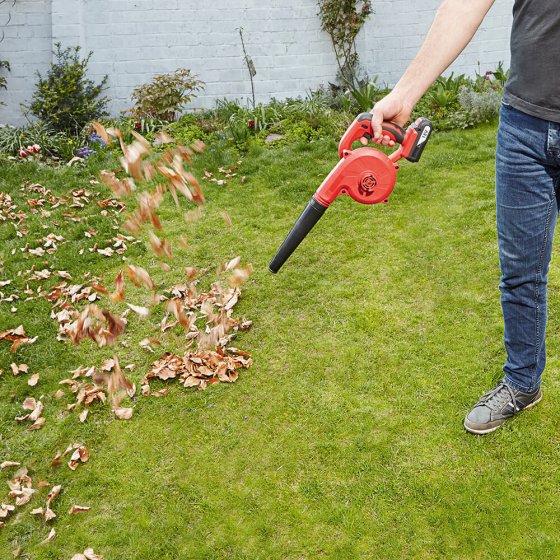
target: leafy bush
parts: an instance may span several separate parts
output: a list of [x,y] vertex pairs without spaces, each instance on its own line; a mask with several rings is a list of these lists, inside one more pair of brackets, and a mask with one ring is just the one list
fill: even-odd
[[135,103],[132,113],[133,117],[165,120],[169,122],[175,121],[180,110],[196,96],[195,92],[203,89],[204,83],[191,74],[190,69],[181,68],[172,73],[156,75],[149,83],[136,87],[133,91],[131,97]]
[[53,130],[76,134],[89,122],[106,116],[108,99],[100,96],[105,89],[108,77],[104,77],[100,83],[96,84],[86,76],[87,68],[92,51],[84,59],[80,58],[80,46],[62,49],[61,43],[56,43],[55,60],[45,78],[37,71],[38,80],[31,104],[23,107]]
[[501,95],[498,91],[490,90],[478,92],[464,88],[459,92],[459,103],[462,109],[468,112],[472,117],[475,123],[485,122],[493,119],[498,116],[501,104]]
[[167,130],[172,137],[181,144],[185,145],[189,145],[198,140],[205,140],[207,135],[203,129],[196,123],[196,119],[192,115],[187,115],[175,122],[168,125]]
[[48,156],[66,159],[69,151],[73,152],[74,139],[59,131],[54,130],[44,123],[40,122],[33,122],[30,126],[22,127],[4,126],[0,127],[0,153],[16,156],[20,147],[36,144],[40,145],[44,154]]

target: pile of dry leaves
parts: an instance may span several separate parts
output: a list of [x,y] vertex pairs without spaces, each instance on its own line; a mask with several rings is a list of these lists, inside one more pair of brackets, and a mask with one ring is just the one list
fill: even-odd
[[[126,329],[130,312],[147,318],[156,308],[164,313],[151,327],[158,337],[148,335],[139,345],[152,353],[169,331],[184,336],[184,356],[166,352],[156,359],[141,381],[141,395],[160,397],[169,392],[169,388],[153,391],[149,385],[152,380],[176,380],[185,387],[205,388],[210,384],[221,382],[232,383],[238,379],[238,369],[252,366],[251,355],[228,345],[237,332],[251,327],[251,321],[234,317],[233,310],[241,295],[241,286],[249,279],[251,265],[242,266],[240,256],[217,266],[218,279],[206,290],[199,290],[198,281],[207,271],[188,266],[185,270],[185,283],[165,289],[158,287],[146,269],[130,263],[119,272],[110,288],[101,279],[86,272],[83,281],[74,283],[71,273],[33,265],[23,276],[27,283],[23,293],[0,294],[0,301],[16,302],[25,296],[26,301],[42,297],[51,304],[51,316],[59,325],[57,338],[78,344],[85,339],[91,339],[99,346],[113,346]],[[103,171],[100,180],[111,189],[116,197],[97,201],[102,215],[114,217],[127,209],[122,199],[136,193],[135,209],[125,216],[122,228],[129,234],[118,233],[110,240],[96,242],[89,250],[104,256],[122,255],[146,228],[150,244],[162,270],[169,271],[173,252],[171,241],[163,236],[164,230],[158,211],[167,192],[179,207],[179,195],[199,206],[205,201],[200,185],[188,167],[194,154],[204,148],[200,142],[190,148],[174,145],[159,155],[153,155],[150,143],[136,132],[133,144],[125,145],[121,131],[95,124],[96,133],[108,143],[116,139],[124,152],[120,163],[129,176],[119,179],[114,172]],[[77,412],[80,421],[85,422],[93,404],[109,404],[117,419],[131,419],[133,407],[122,405],[125,399],[136,399],[136,385],[128,379],[123,370],[134,371],[135,363],[121,367],[116,351],[113,357],[96,366],[76,368],[69,379],[63,379],[55,396],[58,400],[71,393],[73,401],[65,407],[70,412]],[[48,218],[52,209],[65,205],[71,208],[83,208],[99,195],[88,189],[75,189],[69,198],[56,197],[42,185],[26,183],[23,188],[35,196],[27,200],[28,211]],[[0,527],[20,507],[26,504],[37,491],[26,469],[21,467],[10,483],[8,498],[15,503],[0,504]],[[7,193],[0,193],[0,221],[12,221],[19,237],[28,235],[25,225],[26,213],[18,208]],[[65,240],[58,232],[48,234],[34,243],[26,243],[22,251],[38,257],[54,253]],[[42,401],[29,396],[22,405],[26,413],[15,419],[27,423],[29,430],[37,430],[45,424]],[[83,444],[72,444],[52,460],[51,466],[59,465],[65,456],[70,455],[67,465],[72,470],[89,460],[89,452]],[[20,345],[32,343],[37,339],[26,336],[23,326],[0,332],[0,339],[11,343],[10,351],[15,352]],[[57,517],[51,506],[62,489],[59,484],[50,490],[44,506],[33,509],[30,513],[50,522]],[[148,290],[147,305],[137,305],[127,301],[127,283]],[[102,560],[91,548],[74,556],[73,560]],[[12,363],[13,376],[30,372],[27,364]],[[43,288],[41,283],[53,276],[63,280],[49,288]],[[158,178],[164,178],[151,190],[138,186]],[[188,222],[200,218],[201,211],[192,210],[185,215]],[[70,510],[72,514],[89,511],[91,507],[74,505]],[[168,144],[172,139],[161,133],[156,139],[157,144]],[[66,211],[62,216],[73,221],[80,221],[80,217]],[[39,374],[32,374],[27,383],[35,387]],[[219,171],[228,178],[233,177],[235,168]],[[20,466],[15,461],[5,461],[0,468]],[[43,542],[54,540],[56,533],[53,527]],[[97,235],[96,230],[87,230],[84,235],[90,239]],[[224,221],[231,226],[229,216],[223,211]],[[111,304],[111,310],[104,308],[104,301]],[[38,487],[48,486],[48,482],[40,481]],[[31,281],[39,284],[34,290],[30,286]],[[0,288],[11,284],[7,281],[0,284]],[[124,308],[119,312],[114,311],[120,304]]]

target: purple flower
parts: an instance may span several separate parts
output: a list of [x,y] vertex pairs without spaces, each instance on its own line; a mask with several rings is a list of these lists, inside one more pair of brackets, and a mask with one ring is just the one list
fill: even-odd
[[103,148],[106,144],[106,143],[100,136],[95,133],[91,133],[88,137],[89,142],[93,144],[99,144],[101,148],[102,146]]
[[90,155],[94,153],[94,150],[86,146],[83,146],[76,150],[76,155],[81,158],[85,159],[89,157]]

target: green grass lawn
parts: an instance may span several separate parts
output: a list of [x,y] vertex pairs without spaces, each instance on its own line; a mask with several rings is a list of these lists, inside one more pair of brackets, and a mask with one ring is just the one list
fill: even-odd
[[[56,341],[57,323],[49,318],[50,305],[44,301],[0,305],[0,330],[21,325],[38,341],[11,354],[2,341],[0,389],[0,460],[20,461],[35,479],[63,485],[62,495],[54,502],[56,539],[41,545],[51,528],[28,512],[46,502],[45,487],[0,530],[0,559],[21,546],[22,558],[63,560],[90,546],[107,560],[220,559],[492,559],[560,557],[559,509],[560,380],[558,376],[560,285],[559,265],[554,260],[551,269],[547,367],[542,404],[492,435],[477,438],[463,432],[462,418],[478,397],[500,378],[504,356],[498,286],[499,274],[494,223],[494,126],[471,131],[434,135],[419,164],[404,163],[390,204],[369,207],[338,199],[277,276],[268,273],[267,264],[312,193],[338,159],[334,140],[252,152],[243,158],[239,176],[226,186],[206,185],[205,219],[189,224],[170,202],[165,204],[161,215],[171,240],[184,235],[191,241],[187,250],[177,247],[170,274],[159,270],[148,244],[130,245],[127,261],[148,268],[160,284],[184,283],[184,266],[212,266],[240,254],[255,267],[236,312],[253,320],[252,330],[238,335],[234,345],[251,352],[255,363],[234,385],[213,385],[205,391],[185,390],[174,382],[165,398],[138,398],[132,421],[115,420],[108,407],[95,407],[83,425],[52,395],[76,366],[98,365],[114,351],[85,341],[78,348]],[[16,274],[43,260],[18,251],[23,244],[54,231],[68,238],[48,260],[55,270],[66,270],[77,277],[90,270],[110,284],[123,262],[91,253],[83,231],[98,228],[101,237],[112,235],[111,222],[91,207],[76,211],[84,220],[52,227],[49,219],[30,217],[26,239],[17,238],[12,224],[0,224],[1,278],[14,281],[1,292],[24,284]],[[19,189],[26,180],[41,183],[59,195],[79,186],[109,192],[88,183],[102,167],[118,168],[119,163],[101,159],[86,169],[38,170],[30,164],[0,167],[0,188],[25,205]],[[157,317],[132,318],[123,339],[130,344],[117,350],[122,363],[137,363],[130,376],[137,384],[155,357],[138,346],[139,339],[158,333]],[[25,396],[42,396],[47,422],[40,431],[26,431],[26,424],[14,422]],[[90,461],[73,472],[65,466],[49,467],[56,452],[75,442],[84,443],[91,451]],[[195,162],[198,172],[236,163],[236,155],[207,152]],[[42,377],[36,388],[28,387],[25,376],[12,377],[10,362],[25,363]],[[14,469],[4,469],[0,502],[4,501]],[[66,513],[72,504],[91,506],[92,511],[75,516]],[[157,352],[181,350],[180,340],[170,338]],[[136,289],[129,300],[142,306],[146,294]],[[225,228],[219,210],[227,209],[234,227]]]

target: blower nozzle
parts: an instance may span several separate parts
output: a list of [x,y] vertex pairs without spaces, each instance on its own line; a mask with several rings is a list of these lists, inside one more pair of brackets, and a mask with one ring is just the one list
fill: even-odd
[[269,270],[275,274],[282,266],[322,216],[328,207],[322,204],[312,197],[310,201],[301,214],[277,252],[275,256],[269,265]]

